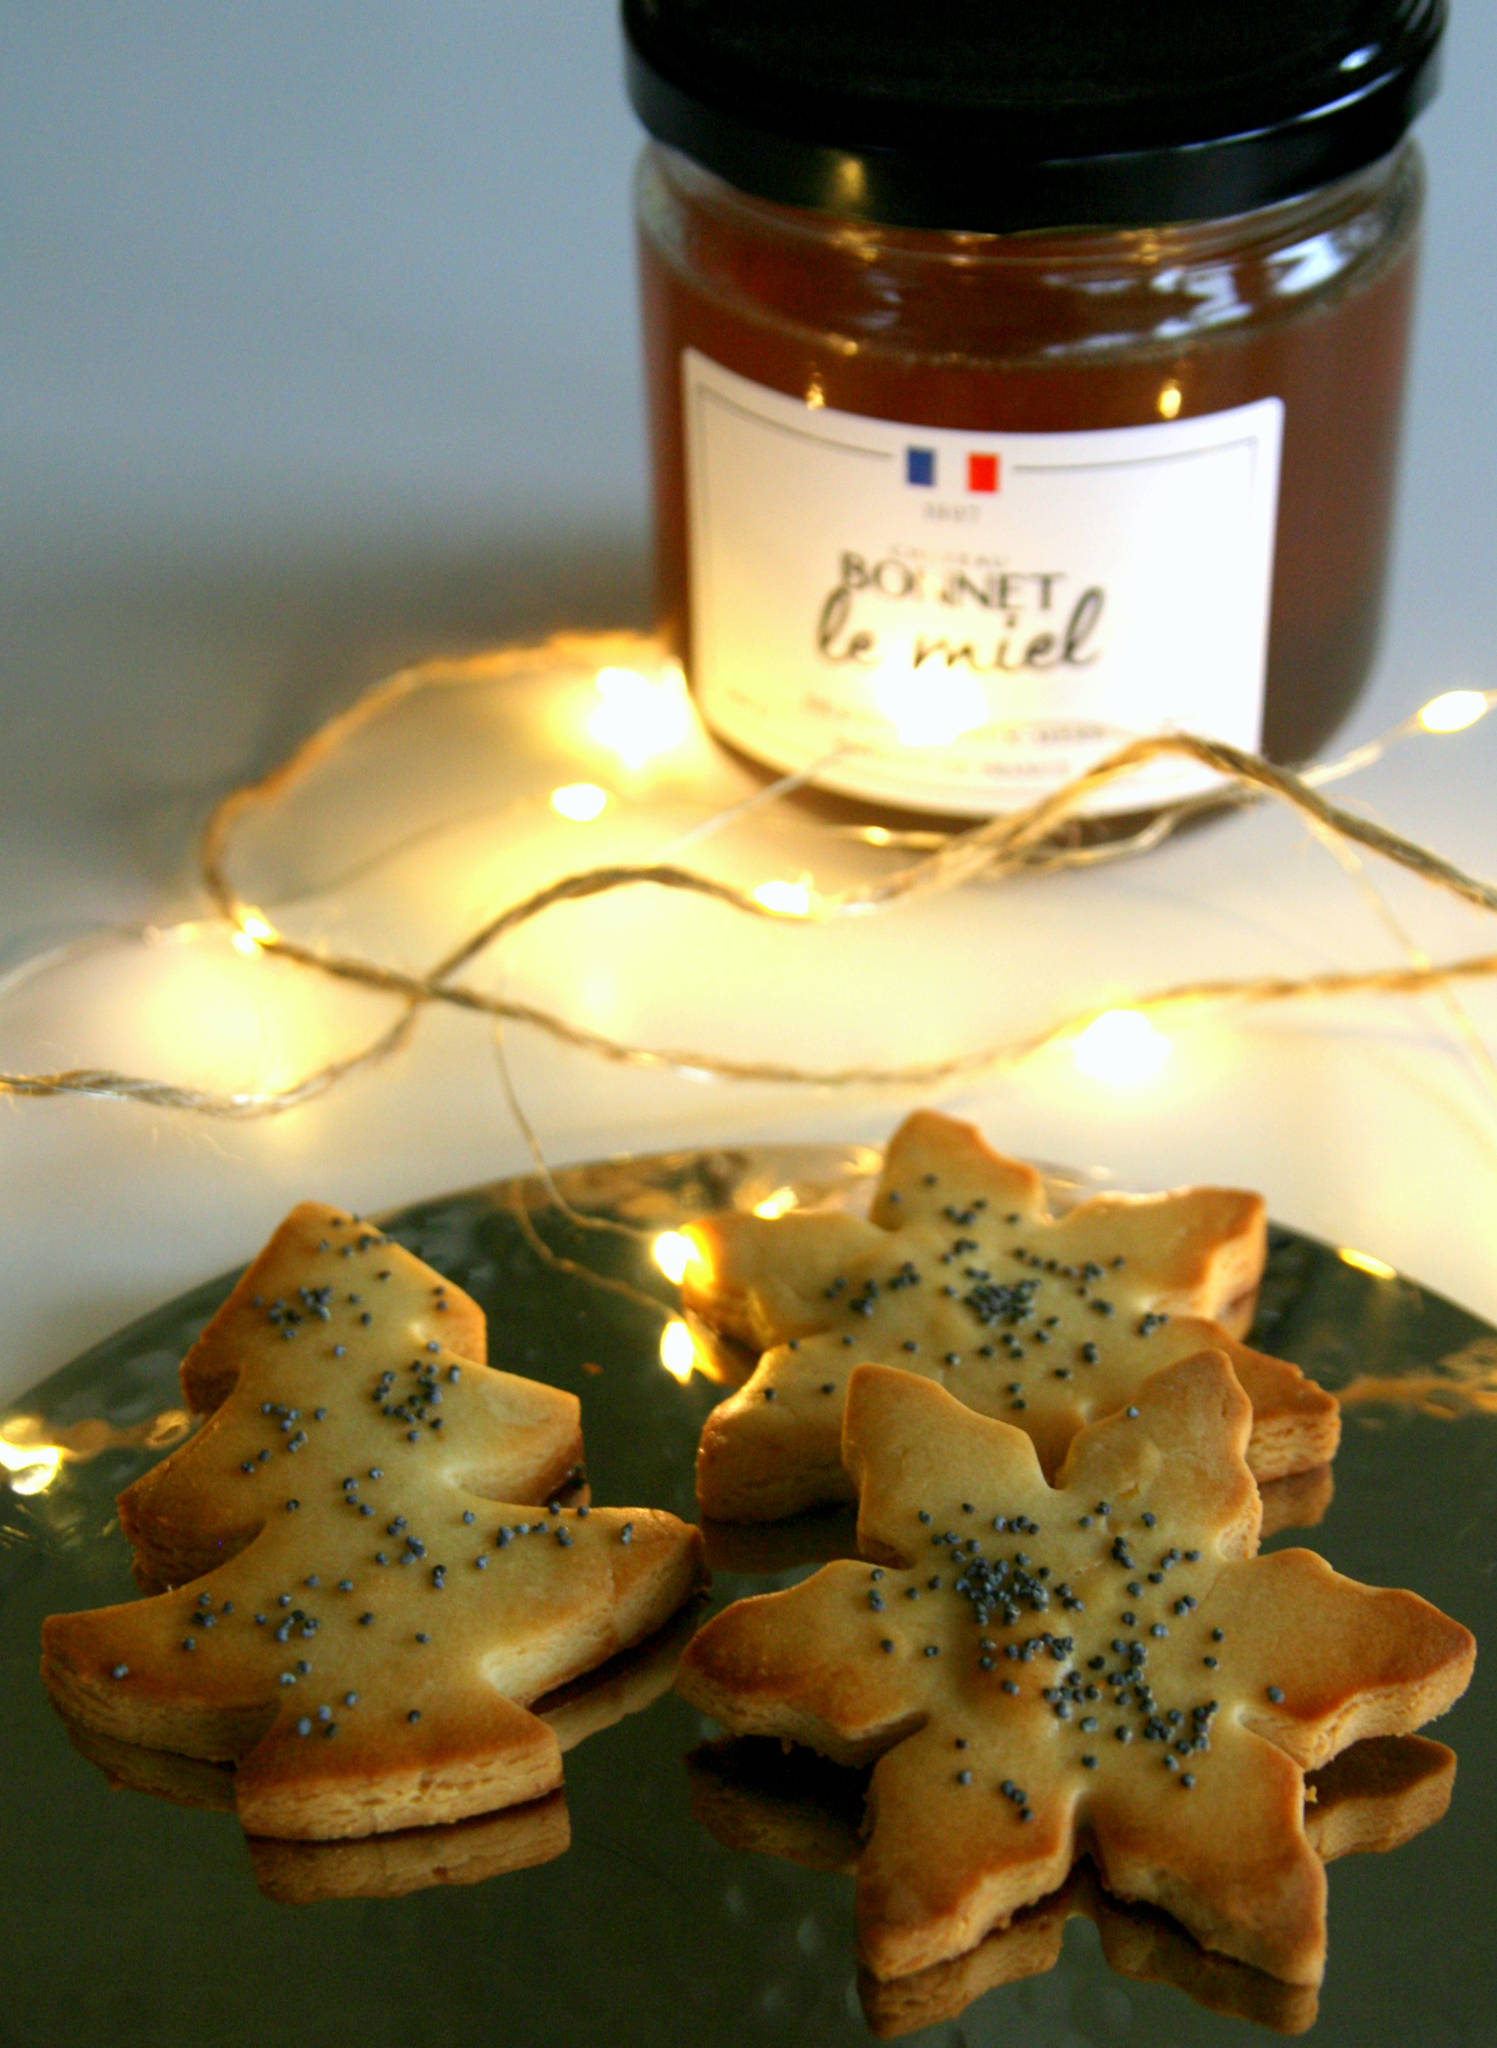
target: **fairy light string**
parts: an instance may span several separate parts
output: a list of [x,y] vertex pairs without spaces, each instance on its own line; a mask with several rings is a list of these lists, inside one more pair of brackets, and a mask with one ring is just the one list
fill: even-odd
[[[98,1067],[43,1073],[0,1072],[0,1093],[31,1098],[82,1096],[239,1120],[284,1114],[400,1053],[429,1005],[444,1005],[505,1024],[527,1024],[599,1059],[626,1066],[684,1069],[732,1080],[838,1087],[857,1085],[933,1088],[1017,1065],[1053,1045],[1075,1039],[1104,1012],[1100,1005],[1076,1011],[1027,1036],[995,1041],[958,1055],[903,1064],[808,1067],[790,1060],[738,1059],[701,1047],[647,1046],[611,1036],[552,1008],[490,993],[461,977],[491,948],[560,907],[635,888],[700,898],[738,915],[815,927],[965,886],[1128,857],[1157,843],[1203,809],[1273,801],[1288,807],[1350,867],[1358,847],[1485,913],[1497,912],[1497,886],[1322,795],[1323,788],[1381,759],[1391,745],[1416,735],[1462,731],[1497,704],[1497,691],[1446,692],[1378,740],[1297,774],[1227,743],[1184,733],[1157,734],[1124,744],[1069,783],[1024,808],[945,835],[900,835],[876,826],[851,828],[867,842],[914,855],[878,880],[823,893],[808,883],[735,886],[674,858],[582,868],[518,897],[465,935],[423,974],[281,933],[230,877],[236,830],[317,769],[336,762],[356,736],[423,691],[490,685],[537,663],[536,649],[518,649],[405,670],[377,685],[320,727],[267,774],[232,791],[215,806],[199,842],[199,877],[210,908],[241,952],[390,998],[398,1014],[362,1045],[278,1088],[222,1093]],[[1126,999],[1136,1014],[1362,995],[1414,995],[1497,974],[1497,951],[1432,963],[1410,941],[1405,964],[1372,970],[1193,981],[1161,987]],[[1170,805],[1129,837],[1098,845],[1076,845],[1074,827],[1093,793],[1167,755],[1195,762],[1221,778],[1211,792]],[[709,818],[673,843],[681,854],[724,821],[777,800],[815,777],[819,763]],[[577,664],[592,643],[562,635],[544,651]],[[847,828],[821,827],[828,840],[845,836]]]

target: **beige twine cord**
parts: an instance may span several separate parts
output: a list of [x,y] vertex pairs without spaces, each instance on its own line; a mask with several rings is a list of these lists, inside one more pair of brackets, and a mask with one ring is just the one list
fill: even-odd
[[[401,1008],[393,1022],[362,1047],[277,1090],[225,1094],[99,1068],[32,1074],[0,1072],[0,1094],[33,1098],[83,1096],[238,1120],[283,1114],[390,1058],[407,1043],[426,1005],[442,1004],[506,1023],[530,1024],[566,1044],[618,1065],[696,1070],[727,1079],[834,1087],[857,1085],[931,1087],[1017,1064],[1082,1029],[1098,1012],[1092,1007],[1021,1039],[992,1043],[955,1057],[890,1067],[867,1065],[810,1069],[789,1062],[731,1059],[703,1049],[648,1047],[614,1039],[546,1008],[489,994],[455,977],[507,935],[558,907],[630,887],[699,896],[743,915],[811,926],[852,915],[875,915],[897,903],[985,880],[1124,857],[1154,845],[1201,809],[1276,799],[1300,815],[1315,835],[1361,867],[1351,849],[1358,846],[1482,911],[1497,912],[1497,888],[1399,835],[1329,802],[1316,787],[1366,764],[1417,727],[1417,719],[1337,762],[1297,774],[1231,745],[1186,734],[1162,734],[1125,744],[1068,784],[1025,808],[959,831],[881,880],[814,898],[805,912],[775,910],[745,891],[676,862],[607,865],[573,873],[512,903],[462,940],[426,974],[415,974],[259,930],[258,914],[236,891],[227,873],[234,828],[246,815],[270,803],[394,705],[425,690],[486,683],[536,657],[533,649],[407,670],[376,686],[321,727],[264,777],[233,790],[216,805],[201,837],[198,869],[207,898],[228,930],[250,933],[266,958],[391,997]],[[1374,994],[1418,994],[1497,974],[1497,952],[1432,964],[1412,946],[1410,964],[1378,970],[1183,982],[1131,998],[1127,1007],[1145,1012]],[[1225,778],[1219,790],[1168,807],[1132,837],[1104,846],[1076,847],[1067,832],[1091,792],[1170,755],[1198,762]],[[777,785],[771,796],[809,781],[814,769]],[[551,643],[557,654],[576,653],[575,636]]]

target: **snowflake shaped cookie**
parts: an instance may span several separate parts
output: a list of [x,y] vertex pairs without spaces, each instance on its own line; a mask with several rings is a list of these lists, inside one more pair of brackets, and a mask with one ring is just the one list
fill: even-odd
[[183,1364],[187,1398],[214,1410],[198,1434],[121,1498],[121,1518],[146,1581],[193,1579],[156,1597],[46,1621],[42,1673],[64,1717],[104,1736],[189,1757],[234,1761],[238,1814],[249,1833],[319,1840],[449,1821],[544,1795],[562,1782],[559,1740],[526,1704],[655,1632],[701,1580],[700,1534],[666,1512],[537,1505],[574,1470],[581,1444],[574,1398],[481,1365],[443,1341],[451,1330],[473,1345],[478,1309],[376,1230],[316,1205],[302,1205],[278,1232]]
[[922,1111],[907,1119],[889,1146],[869,1220],[834,1212],[792,1213],[773,1220],[731,1211],[689,1226],[696,1253],[682,1280],[683,1305],[711,1326],[763,1350],[753,1376],[710,1415],[701,1435],[697,1481],[703,1514],[723,1520],[769,1520],[853,1495],[841,1458],[842,1411],[849,1374],[860,1362],[888,1363],[938,1381],[968,1407],[1013,1423],[1033,1439],[1045,1470],[1054,1471],[1079,1428],[1126,1405],[1151,1373],[1210,1344],[1228,1355],[1254,1409],[1249,1465],[1262,1481],[1321,1466],[1337,1449],[1340,1417],[1334,1400],[1290,1364],[1247,1348],[1213,1320],[1250,1296],[1261,1274],[1265,1245],[1264,1207],[1257,1195],[1197,1187],[1158,1197],[1100,1196],[1052,1218],[1036,1171],[991,1151],[973,1127]]
[[1319,1982],[1325,1951],[1325,1876],[1304,1827],[1304,1774],[1364,1736],[1409,1732],[1453,1703],[1468,1682],[1475,1651],[1470,1633],[1411,1593],[1368,1589],[1303,1549],[1255,1557],[1259,1500],[1245,1461],[1249,1405],[1224,1357],[1207,1353],[1157,1373],[1125,1410],[1078,1433],[1054,1489],[1046,1483],[1030,1439],[1007,1424],[973,1414],[932,1383],[884,1366],[859,1367],[849,1386],[844,1453],[859,1490],[859,1543],[870,1562],[835,1562],[792,1589],[735,1603],[689,1645],[677,1684],[688,1699],[736,1734],[775,1735],[872,1771],[857,1884],[860,1955],[877,1977],[898,1977],[963,1953],[1019,1909],[1056,1891],[1085,1851],[1113,1894],[1166,1909],[1204,1945],[1297,1984]]

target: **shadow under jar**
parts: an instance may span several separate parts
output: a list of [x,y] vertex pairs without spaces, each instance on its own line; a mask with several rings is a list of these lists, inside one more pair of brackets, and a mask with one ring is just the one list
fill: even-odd
[[[630,0],[631,91],[653,136],[638,170],[637,212],[657,520],[659,621],[717,735],[769,769],[814,772],[818,787],[909,813],[984,815],[1031,802],[1131,736],[1179,727],[1294,763],[1312,756],[1356,700],[1376,652],[1424,177],[1406,126],[1430,91],[1442,11],[1427,5],[1268,5],[1209,35],[1180,72],[1162,46],[1085,41],[1110,10],[1086,0],[1057,8],[1081,40],[1047,44],[1049,68],[1011,50],[1003,72],[931,70],[916,28],[893,29],[839,76],[856,11],[830,0],[806,57],[791,8],[748,9],[759,29],[725,51],[701,0]],[[1210,786],[1210,771],[1167,758],[1087,799],[1096,826]],[[1023,36],[1028,13],[994,6],[980,17]]]

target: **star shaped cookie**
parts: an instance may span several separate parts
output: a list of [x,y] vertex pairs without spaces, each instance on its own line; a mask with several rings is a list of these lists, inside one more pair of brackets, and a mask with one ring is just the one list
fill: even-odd
[[1233,1189],[1195,1188],[1156,1197],[1099,1196],[1053,1218],[1036,1170],[991,1151],[973,1127],[921,1111],[895,1132],[868,1219],[813,1210],[772,1219],[730,1211],[688,1226],[696,1254],[682,1278],[682,1306],[712,1327],[763,1351],[752,1377],[709,1415],[701,1436],[696,1484],[703,1515],[721,1520],[771,1520],[853,1495],[841,1458],[842,1411],[849,1374],[859,1363],[884,1362],[937,1381],[967,1406],[1012,1423],[1033,1439],[1044,1470],[1054,1472],[1080,1427],[1127,1404],[1150,1374],[1209,1345],[1227,1354],[1253,1405],[1248,1464],[1264,1482],[1322,1465],[1334,1455],[1340,1433],[1336,1402],[1291,1364],[1247,1348],[1215,1320],[1249,1302],[1262,1272],[1266,1234],[1262,1199]]
[[847,1399],[844,1452],[859,1493],[859,1544],[869,1562],[834,1562],[795,1588],[735,1603],[698,1633],[682,1661],[679,1690],[733,1733],[779,1736],[849,1765],[873,1764],[857,1883],[860,1956],[878,1978],[902,1976],[963,1953],[1019,1909],[1056,1891],[1085,1851],[1111,1893],[1167,1910],[1204,1945],[1291,1983],[1318,1983],[1325,1952],[1325,1872],[1304,1831],[1304,1775],[1362,1737],[1409,1732],[1449,1706],[1467,1685],[1475,1653],[1471,1635],[1414,1594],[1359,1586],[1304,1549],[1255,1557],[1260,1508],[1245,1461],[1250,1406],[1224,1356],[1208,1352],[1158,1372],[1125,1409],[1077,1434],[1053,1489],[1026,1434],[972,1413],[931,1382],[879,1365],[855,1370]]
[[250,1834],[325,1840],[440,1822],[540,1797],[562,1782],[558,1738],[526,1705],[655,1632],[702,1578],[700,1533],[663,1511],[536,1505],[575,1468],[580,1444],[576,1400],[559,1391],[489,1369],[445,1342],[450,1329],[474,1344],[476,1307],[373,1228],[307,1204],[283,1226],[183,1364],[188,1399],[219,1404],[198,1434],[120,1500],[144,1579],[193,1582],[135,1602],[46,1621],[42,1675],[63,1715],[100,1735],[189,1757],[234,1761],[238,1814]]

